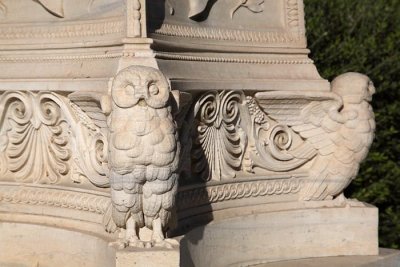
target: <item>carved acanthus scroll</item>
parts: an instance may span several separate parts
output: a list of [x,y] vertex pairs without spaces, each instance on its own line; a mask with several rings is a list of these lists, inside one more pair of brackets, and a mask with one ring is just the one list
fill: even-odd
[[16,92],[5,92],[0,95],[0,167],[1,179],[30,183],[54,184],[63,183],[81,183],[87,179],[97,186],[107,186],[108,182],[106,175],[106,161],[104,151],[106,144],[105,137],[97,126],[89,119],[87,115],[65,97],[54,93],[43,92],[37,93],[14,91]]
[[260,92],[252,96],[244,97],[244,92],[233,91],[209,92],[201,96],[194,107],[196,124],[192,154],[192,173],[200,179],[219,181],[223,179],[230,179],[238,176],[242,178],[273,173],[296,172],[309,172],[309,177],[302,179],[305,184],[299,195],[302,200],[321,200],[334,198],[340,194],[357,174],[360,162],[365,158],[372,142],[375,125],[372,109],[369,104],[374,88],[368,77],[354,72],[337,77],[332,84],[332,92],[301,92],[281,91]]
[[[375,128],[374,115],[369,104],[375,91],[373,84],[367,76],[356,73],[347,73],[336,78],[332,83],[332,92],[326,93],[304,92],[300,93],[290,92],[273,92],[257,93],[255,97],[262,108],[269,116],[280,123],[288,126],[298,135],[305,140],[304,144],[312,147],[315,151],[315,159],[309,170],[310,174],[305,188],[301,193],[301,198],[305,200],[317,200],[330,199],[340,194],[357,175],[360,162],[367,156],[369,148],[372,142]],[[288,153],[294,156],[300,153],[296,150],[296,154]]]

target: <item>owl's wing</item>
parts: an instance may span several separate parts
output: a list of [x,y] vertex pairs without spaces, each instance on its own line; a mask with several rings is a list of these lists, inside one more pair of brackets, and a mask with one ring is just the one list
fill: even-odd
[[260,106],[267,115],[278,122],[289,126],[323,155],[327,155],[335,152],[337,142],[341,140],[340,134],[340,130],[347,118],[338,113],[343,104],[342,99],[336,94],[328,92],[301,92],[297,93],[289,92],[263,92],[256,94],[256,98]]
[[353,123],[358,121],[358,114],[351,114],[344,112],[340,112],[343,105],[342,99],[338,95],[328,92],[301,92],[297,93],[287,92],[268,92],[255,94],[259,104],[267,115],[279,122],[289,126],[318,151],[318,156],[315,163],[310,171],[310,177],[307,185],[301,194],[301,198],[305,200],[320,200],[335,196],[341,192],[348,184],[357,171],[357,166],[354,165],[354,153],[362,148],[362,142],[357,139],[357,134],[351,129]]
[[105,94],[94,92],[75,92],[68,95],[68,98],[82,110],[92,121],[98,128],[100,128],[103,133],[105,133],[108,131],[107,122],[107,117],[101,106],[101,102]]

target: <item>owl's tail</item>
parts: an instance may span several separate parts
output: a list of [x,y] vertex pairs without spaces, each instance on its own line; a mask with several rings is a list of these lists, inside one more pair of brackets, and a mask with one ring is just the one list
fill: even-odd
[[177,192],[178,182],[177,180],[178,176],[177,174],[173,174],[170,178],[166,180],[156,180],[151,182],[147,182],[143,187],[143,207],[144,217],[145,223],[148,228],[152,229],[153,225],[152,224],[154,219],[161,218],[162,227],[165,229],[173,221],[172,219],[174,215],[175,207],[174,209],[175,196]]
[[112,203],[110,203],[107,208],[103,216],[103,225],[105,229],[108,233],[113,233],[117,230],[117,226],[112,217],[112,213],[113,207]]

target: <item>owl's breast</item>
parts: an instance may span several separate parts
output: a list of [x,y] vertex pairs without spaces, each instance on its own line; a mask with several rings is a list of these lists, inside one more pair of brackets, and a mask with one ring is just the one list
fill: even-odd
[[155,111],[147,106],[143,107],[139,106],[137,106],[132,113],[132,115],[131,119],[129,123],[129,131],[138,136],[143,136],[148,134],[152,132],[156,128],[160,126],[157,123],[157,117],[155,117]]

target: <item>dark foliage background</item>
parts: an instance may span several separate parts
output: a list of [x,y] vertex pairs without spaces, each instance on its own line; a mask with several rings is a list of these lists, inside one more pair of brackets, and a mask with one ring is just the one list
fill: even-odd
[[400,136],[399,132],[400,104],[400,0],[304,0],[305,6],[309,47],[312,51],[311,58],[314,59],[322,77],[331,80],[338,75],[345,72],[354,71],[367,74],[374,82],[378,93],[374,96],[373,105],[376,116],[377,126],[376,137],[368,158],[363,164],[358,177],[346,191],[346,196],[364,201],[377,206],[380,212],[380,246],[400,249]]

